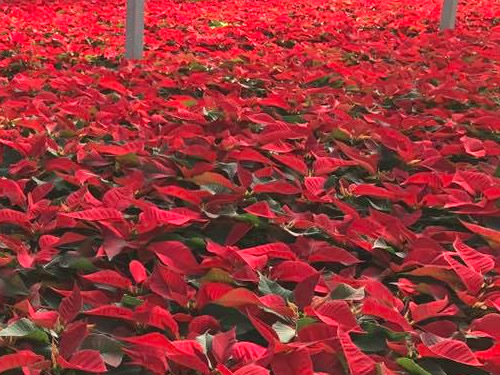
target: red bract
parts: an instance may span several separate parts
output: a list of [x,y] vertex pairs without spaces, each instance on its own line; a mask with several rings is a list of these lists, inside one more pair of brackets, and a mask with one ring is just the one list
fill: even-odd
[[0,8],[0,370],[36,375],[52,372],[253,375],[499,374],[500,258],[500,144],[498,118],[498,3],[492,0],[459,3],[456,30],[438,31],[441,1],[255,0],[146,0],[145,57],[140,61],[124,60],[125,1],[2,0]]
[[105,364],[99,352],[94,350],[83,350],[74,354],[68,361],[62,357],[58,357],[58,364],[64,369],[73,369],[93,373],[103,373],[107,371]]
[[27,350],[22,350],[13,354],[9,354],[2,356],[2,360],[0,364],[0,372],[4,372],[13,369],[24,368],[28,368],[35,367],[36,364],[41,362],[45,359],[42,355],[37,355],[31,351]]
[[74,323],[67,326],[64,332],[61,337],[60,344],[60,353],[64,358],[68,358],[77,350],[81,343],[85,338],[88,334],[87,324],[83,321],[79,321]]
[[63,322],[68,323],[74,320],[74,318],[78,315],[81,310],[83,306],[83,302],[81,294],[79,289],[77,285],[75,284],[74,288],[71,294],[63,298],[59,306],[58,310],[61,318]]

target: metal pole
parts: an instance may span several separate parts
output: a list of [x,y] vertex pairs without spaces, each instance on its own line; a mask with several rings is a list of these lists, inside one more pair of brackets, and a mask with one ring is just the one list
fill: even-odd
[[140,59],[143,57],[144,23],[144,0],[127,0],[126,32],[126,59]]
[[455,27],[457,10],[458,4],[458,0],[444,0],[441,16],[440,30],[442,31],[446,29],[454,29]]

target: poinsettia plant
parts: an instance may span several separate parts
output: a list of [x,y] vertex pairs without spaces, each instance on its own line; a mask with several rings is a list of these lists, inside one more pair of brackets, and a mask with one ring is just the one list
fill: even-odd
[[282,375],[492,375],[500,373],[500,223],[500,138],[498,116],[498,5],[492,0],[460,4],[456,31],[437,31],[441,1],[253,0],[146,1],[146,59],[130,63],[123,59],[125,1],[4,0],[0,6],[0,373],[25,375],[99,373],[121,374]]

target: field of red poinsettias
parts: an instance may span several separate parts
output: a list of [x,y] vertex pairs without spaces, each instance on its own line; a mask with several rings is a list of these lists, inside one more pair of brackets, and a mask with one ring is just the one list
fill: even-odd
[[495,0],[460,2],[458,28],[452,33],[438,34],[440,1],[372,0],[147,0],[146,59],[138,64],[123,62],[124,1],[58,0],[0,0],[0,373],[25,375],[99,373],[119,374],[284,375],[483,375],[500,373],[500,237],[499,8]]

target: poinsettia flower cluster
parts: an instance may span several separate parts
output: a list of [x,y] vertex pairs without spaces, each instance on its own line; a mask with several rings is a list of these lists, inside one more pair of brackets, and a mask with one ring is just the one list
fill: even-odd
[[49,374],[97,373],[123,374],[282,375],[459,374],[484,375],[500,373],[500,226],[500,143],[498,115],[498,4],[490,0],[460,4],[456,31],[438,32],[441,1],[325,0],[146,0],[146,58],[139,62],[123,61],[125,1],[7,0],[0,3],[0,373]]

